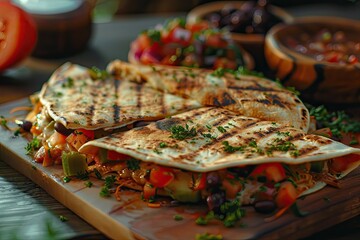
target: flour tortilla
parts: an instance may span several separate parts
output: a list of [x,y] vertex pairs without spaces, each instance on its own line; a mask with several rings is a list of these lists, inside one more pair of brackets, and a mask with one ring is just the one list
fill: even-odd
[[159,119],[202,106],[196,101],[165,93],[143,85],[127,81],[121,81],[113,77],[109,77],[105,79],[92,79],[88,69],[84,67],[70,63],[66,63],[55,71],[48,82],[44,84],[39,96],[41,102],[44,106],[51,117],[68,128],[75,129],[81,128],[94,130],[99,129],[110,129],[122,127],[138,121],[150,121]]
[[161,66],[160,65],[152,66],[136,64],[131,64],[117,60],[115,60],[108,65],[107,70],[115,76],[121,76],[121,78],[137,82],[145,82],[152,87],[159,90],[186,98],[195,100],[205,106],[213,106],[222,107],[235,112],[239,115],[258,118],[264,120],[289,124],[306,132],[308,131],[310,118],[308,110],[297,96],[293,93],[283,88],[276,83],[267,79],[254,76],[226,73],[219,76],[212,70],[181,67]]

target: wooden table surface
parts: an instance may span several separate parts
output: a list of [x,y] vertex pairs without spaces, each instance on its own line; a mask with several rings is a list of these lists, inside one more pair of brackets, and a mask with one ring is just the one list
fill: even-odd
[[[71,239],[107,239],[104,235],[77,216],[54,199],[38,186],[0,160],[0,239],[56,239],[60,238]],[[174,14],[170,15],[142,15],[118,17],[113,21],[108,23],[94,24],[92,39],[87,50],[77,55],[68,58],[54,59],[42,59],[28,58],[19,66],[0,75],[0,104],[26,97],[39,89],[57,67],[63,63],[68,61],[89,67],[94,66],[104,68],[109,61],[118,58],[126,61],[130,43],[140,31],[161,22],[167,18],[180,15]],[[360,20],[360,4],[348,6],[316,5],[289,8],[288,11],[295,16],[318,15],[328,15],[348,17]],[[360,215],[345,222],[327,229],[307,238],[309,239],[360,239]],[[68,221],[61,221],[60,216],[66,217]]]

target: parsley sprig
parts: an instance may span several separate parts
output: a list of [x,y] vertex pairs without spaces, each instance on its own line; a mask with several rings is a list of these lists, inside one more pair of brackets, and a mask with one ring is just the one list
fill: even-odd
[[180,125],[175,125],[170,128],[171,135],[170,137],[175,139],[182,140],[188,139],[196,136],[197,134],[197,132],[195,128],[193,127],[190,128],[188,125],[187,123],[184,127]]
[[41,143],[39,139],[35,136],[32,140],[32,141],[29,142],[25,148],[27,156],[28,155],[30,155],[34,153],[34,151],[40,148],[40,143]]

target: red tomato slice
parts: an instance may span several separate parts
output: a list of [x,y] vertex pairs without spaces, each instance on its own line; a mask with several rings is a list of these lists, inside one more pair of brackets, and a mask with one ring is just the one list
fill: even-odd
[[0,72],[18,63],[30,54],[34,47],[36,43],[37,37],[37,32],[35,23],[31,17],[24,11],[18,7],[10,3],[10,1],[0,1]]
[[222,182],[222,187],[224,188],[226,195],[226,199],[232,199],[236,197],[239,191],[240,192],[242,188],[242,187],[241,183],[239,181],[231,179],[224,179]]
[[294,186],[291,182],[284,182],[282,183],[281,183],[280,187],[276,196],[275,201],[279,209],[292,205],[296,200],[298,195],[296,190]]
[[121,153],[115,152],[117,151],[108,150],[107,153],[107,159],[110,160],[129,160],[131,157],[127,155]]
[[84,134],[88,139],[89,140],[93,140],[95,137],[94,131],[93,130],[79,129],[75,131],[78,133],[76,134]]
[[152,183],[155,187],[162,188],[168,185],[174,178],[174,173],[172,169],[170,168],[163,167],[159,166],[159,167],[152,169],[150,175],[150,183]]
[[264,176],[266,177],[268,181],[279,182],[285,179],[286,177],[285,170],[283,166],[279,163],[266,163],[256,166],[252,173],[249,175],[255,178],[256,178],[260,176]]

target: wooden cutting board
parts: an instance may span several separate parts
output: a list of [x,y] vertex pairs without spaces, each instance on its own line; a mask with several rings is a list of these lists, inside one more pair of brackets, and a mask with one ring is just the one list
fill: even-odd
[[[359,168],[342,180],[340,189],[327,187],[298,201],[298,205],[301,210],[309,213],[304,217],[297,217],[290,211],[278,219],[272,222],[265,222],[264,218],[270,215],[257,214],[252,207],[244,207],[246,215],[234,228],[227,228],[217,221],[205,226],[199,226],[194,223],[197,216],[204,214],[206,210],[203,206],[186,204],[179,206],[164,206],[160,208],[150,208],[142,201],[139,193],[132,191],[123,191],[121,200],[117,201],[114,197],[104,198],[99,195],[103,182],[95,178],[90,179],[95,185],[88,189],[81,180],[74,180],[64,184],[61,166],[48,167],[44,168],[41,164],[35,163],[25,152],[26,140],[20,137],[14,137],[13,133],[0,127],[0,159],[33,181],[40,186],[56,199],[110,238],[123,239],[195,239],[196,234],[206,233],[222,235],[224,239],[275,239],[300,238],[308,236],[360,214],[360,172]],[[9,110],[16,106],[27,104],[26,99],[9,104],[0,106],[0,115],[9,116]],[[181,215],[184,219],[180,221],[174,220],[174,215]]]

